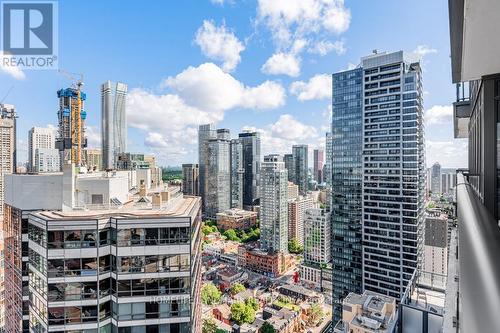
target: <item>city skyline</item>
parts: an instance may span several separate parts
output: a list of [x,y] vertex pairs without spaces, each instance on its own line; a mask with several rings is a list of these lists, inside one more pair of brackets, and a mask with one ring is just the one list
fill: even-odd
[[[397,1],[382,8],[375,4],[339,3],[337,12],[343,20],[332,26],[320,21],[325,15],[306,19],[321,26],[317,32],[298,32],[298,17],[292,17],[285,29],[294,34],[293,45],[281,45],[271,18],[283,8],[266,6],[266,0],[255,3],[225,2],[221,5],[207,1],[201,3],[189,20],[179,20],[175,15],[189,10],[180,3],[176,9],[164,3],[143,10],[148,12],[143,17],[158,17],[158,12],[167,17],[160,22],[150,18],[147,22],[135,16],[142,26],[140,36],[151,35],[139,40],[135,29],[114,23],[128,21],[134,13],[134,6],[123,4],[112,19],[100,17],[85,31],[74,31],[71,27],[79,22],[72,12],[88,13],[90,5],[61,2],[59,19],[61,46],[60,68],[85,74],[85,84],[89,148],[100,148],[100,84],[107,80],[120,81],[129,85],[128,123],[129,151],[157,154],[159,165],[177,165],[196,162],[196,131],[199,124],[214,121],[218,128],[229,128],[234,134],[250,128],[261,132],[262,156],[271,153],[287,153],[293,144],[308,144],[310,156],[315,148],[324,149],[324,138],[329,126],[329,83],[332,73],[357,65],[359,58],[375,49],[382,51],[395,51],[400,49],[423,56],[424,84],[428,167],[437,160],[445,167],[466,167],[466,142],[452,139],[451,104],[455,90],[450,81],[446,4],[427,2],[420,5],[410,13],[400,10],[403,5]],[[53,92],[69,85],[68,80],[54,71],[15,71],[12,75],[0,70],[0,94],[4,95],[13,86],[5,102],[15,105],[18,112],[18,147],[20,163],[27,160],[27,141],[23,135],[33,126],[45,127],[57,125],[57,103]],[[404,32],[393,34],[389,42],[382,37],[390,27],[380,23],[383,15],[368,15],[382,10],[398,12],[395,23],[405,26]],[[126,36],[133,38],[141,52],[150,54],[152,61],[139,63],[125,43],[118,43]],[[403,25],[408,19],[423,16],[439,24],[439,30],[425,26],[413,27]],[[116,46],[105,45],[105,37],[92,32],[103,28],[104,23],[118,39]],[[208,74],[229,90],[223,92],[216,87],[202,87]],[[228,46],[226,54],[214,44],[211,49],[206,41],[214,37]],[[274,68],[278,55],[288,56],[287,69]],[[91,47],[82,51],[73,40],[89,41],[101,51]],[[91,9],[105,12],[112,9],[110,4],[95,4]],[[102,58],[117,58],[117,51],[124,57],[112,64]],[[26,90],[33,91],[32,99],[21,98]],[[232,98],[226,100],[217,97],[228,92]],[[177,115],[185,112],[193,116],[180,119]],[[367,27],[374,34],[366,35]],[[114,33],[120,27],[120,33]]]

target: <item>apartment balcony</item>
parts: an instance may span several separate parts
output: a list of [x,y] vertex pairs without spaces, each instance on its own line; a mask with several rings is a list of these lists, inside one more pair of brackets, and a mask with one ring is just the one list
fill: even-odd
[[469,86],[469,82],[462,82],[456,84],[456,91],[457,97],[456,102],[453,103],[453,112],[454,134],[454,138],[468,138],[468,129],[469,121],[471,114],[471,104],[469,96],[470,95]]
[[500,267],[498,259],[500,252],[500,228],[497,221],[480,201],[468,180],[469,176],[460,172],[457,176],[457,185],[456,189],[457,195],[458,237],[458,278],[458,287],[459,313],[457,313],[458,329],[462,332],[498,332],[500,325],[500,317],[497,312],[500,307]]

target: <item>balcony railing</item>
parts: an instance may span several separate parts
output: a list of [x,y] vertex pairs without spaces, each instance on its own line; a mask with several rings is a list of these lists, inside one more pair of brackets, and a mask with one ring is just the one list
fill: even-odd
[[496,220],[479,200],[464,174],[458,172],[456,190],[457,196],[458,238],[459,278],[459,328],[461,332],[498,332],[500,325],[500,316],[498,312],[500,308],[500,228]]
[[471,113],[470,90],[468,82],[462,82],[456,84],[456,102],[453,103],[454,136],[456,138],[468,138],[468,125]]

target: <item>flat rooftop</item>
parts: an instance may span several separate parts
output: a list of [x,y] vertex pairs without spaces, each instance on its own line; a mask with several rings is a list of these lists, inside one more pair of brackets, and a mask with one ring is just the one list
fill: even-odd
[[165,203],[160,206],[153,206],[151,202],[145,203],[138,203],[134,200],[130,200],[121,206],[111,207],[107,209],[75,209],[68,211],[60,211],[56,210],[48,211],[41,211],[34,214],[44,219],[59,220],[86,218],[98,219],[112,216],[118,218],[151,217],[195,217],[198,212],[197,208],[200,206],[200,197],[182,196],[174,198]]
[[350,292],[344,300],[344,303],[353,304],[363,305],[367,310],[379,312],[383,309],[383,306],[387,303],[391,304],[396,301],[393,297],[387,296],[367,290],[361,295],[354,293]]

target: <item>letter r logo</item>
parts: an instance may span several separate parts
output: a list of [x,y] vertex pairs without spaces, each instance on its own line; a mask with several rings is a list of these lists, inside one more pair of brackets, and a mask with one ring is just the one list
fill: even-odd
[[54,32],[53,15],[53,4],[41,2],[2,2],[2,44],[4,52],[14,55],[49,55],[53,53]]

